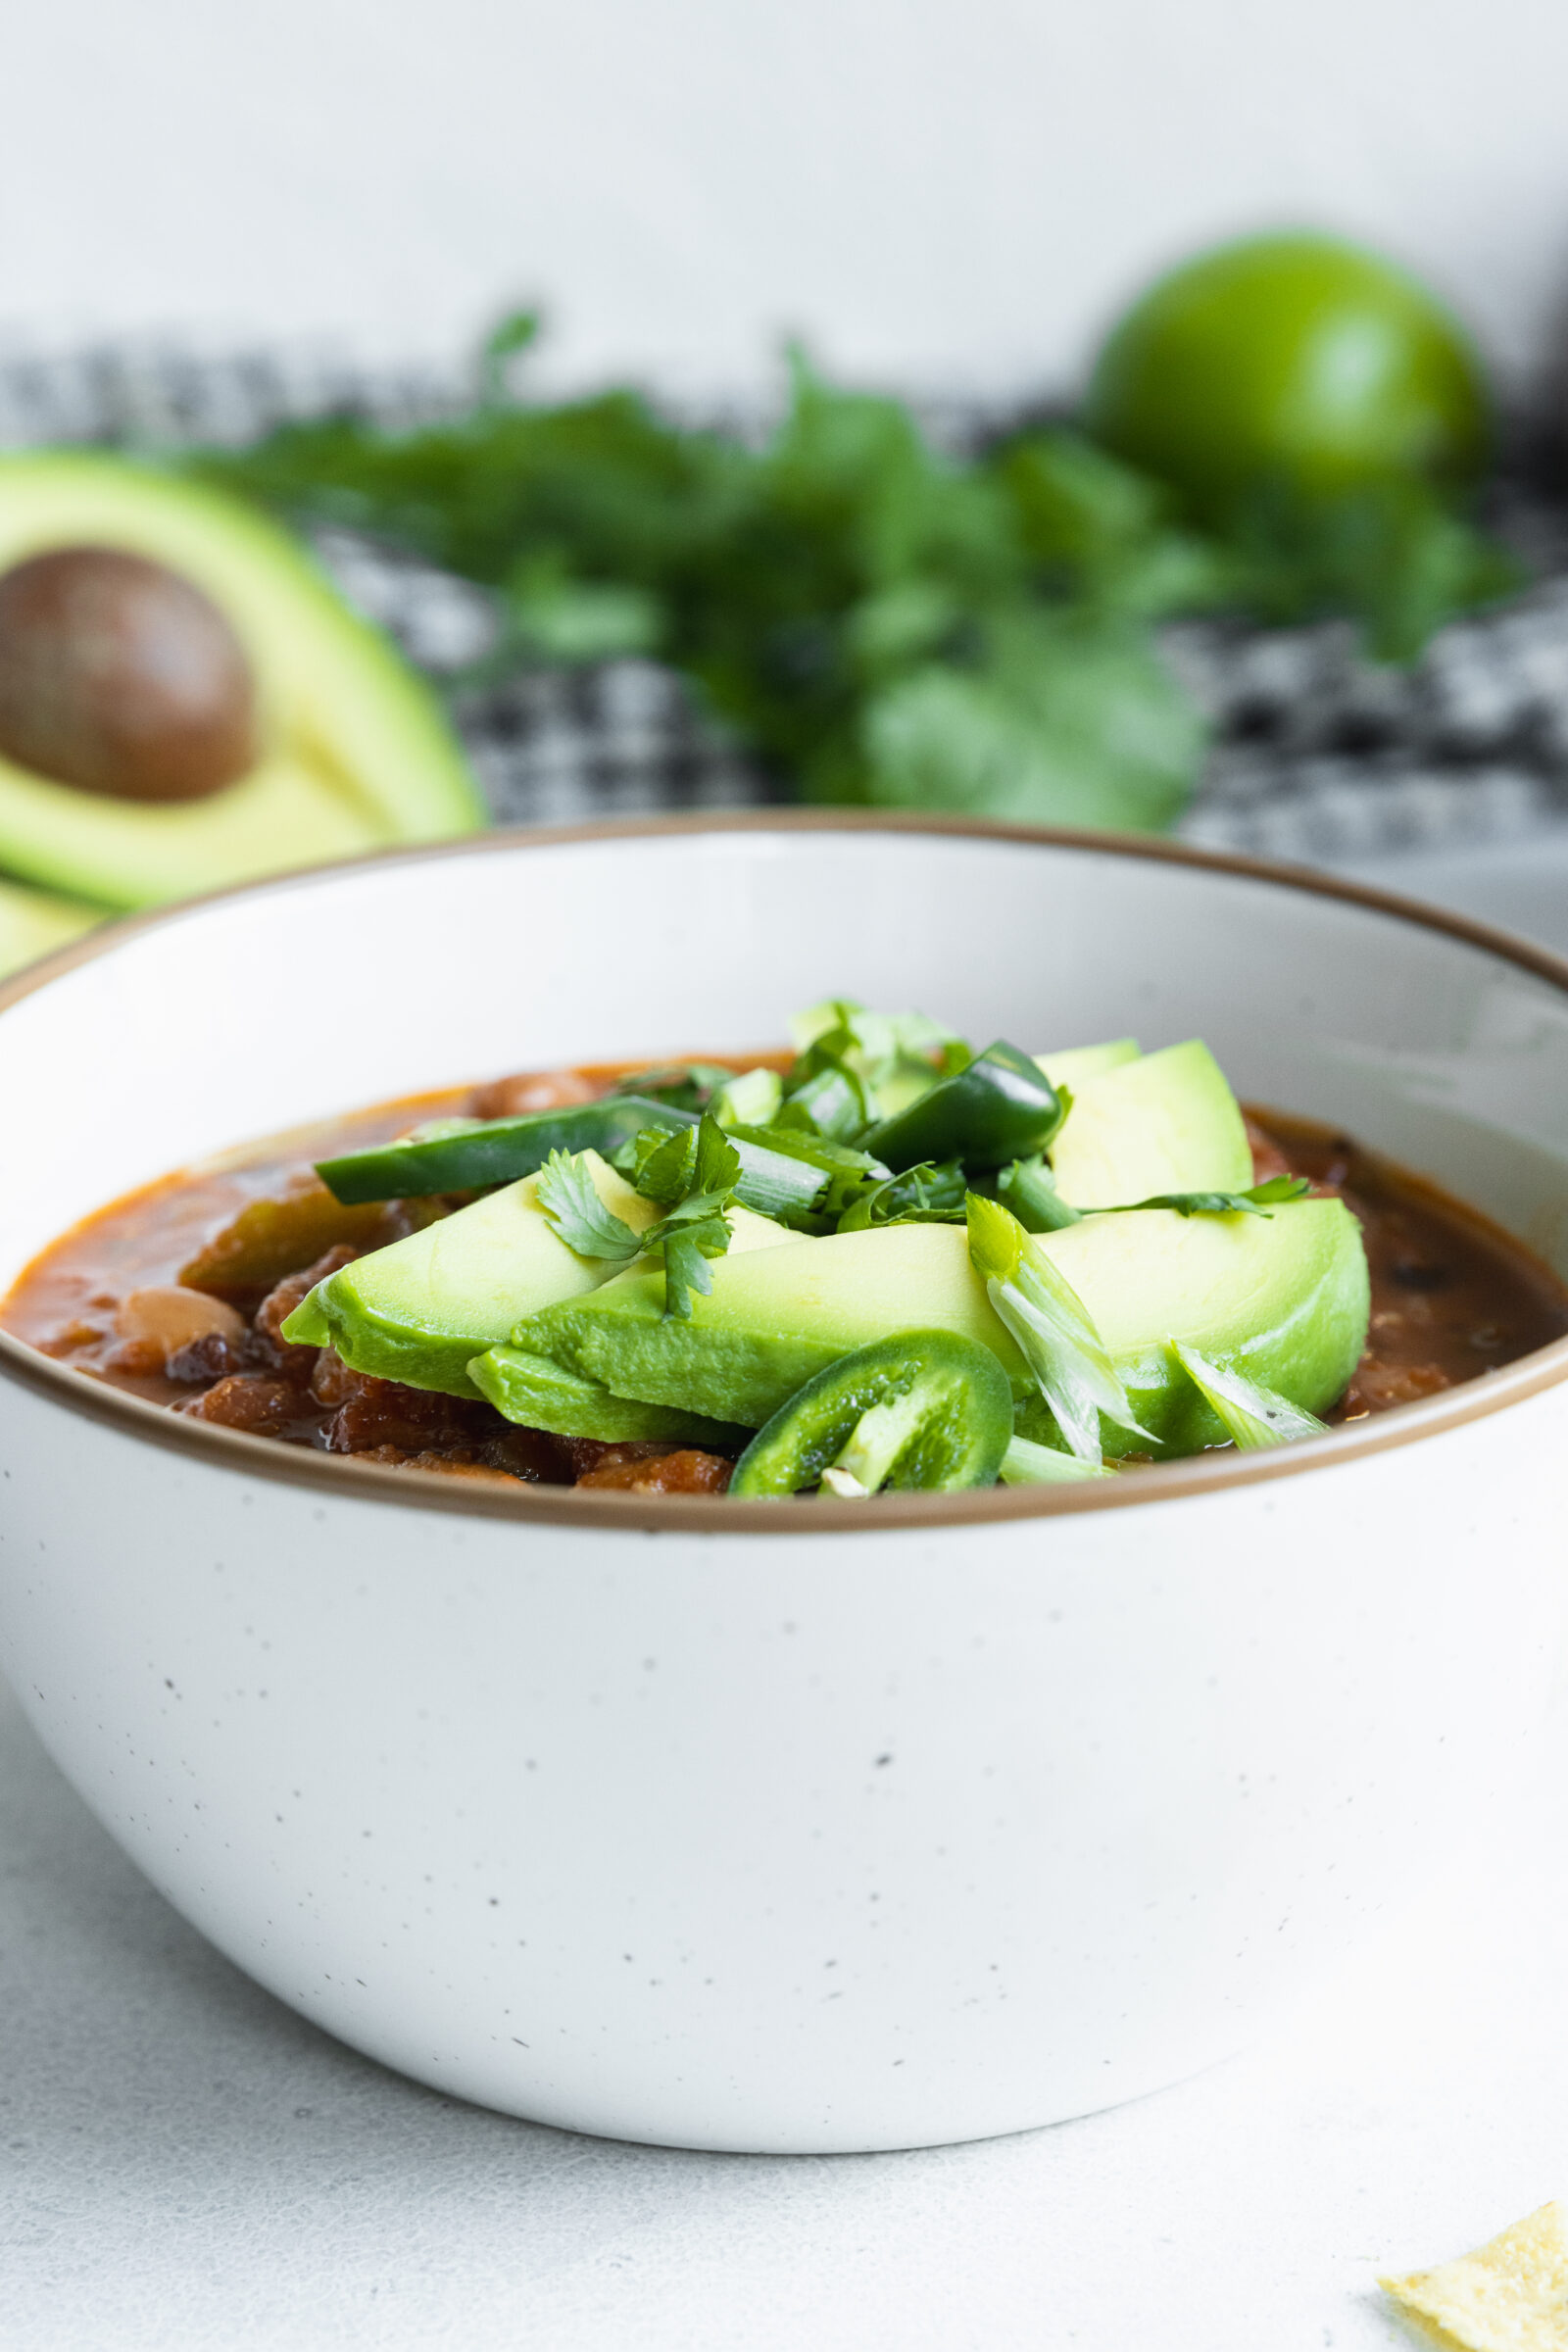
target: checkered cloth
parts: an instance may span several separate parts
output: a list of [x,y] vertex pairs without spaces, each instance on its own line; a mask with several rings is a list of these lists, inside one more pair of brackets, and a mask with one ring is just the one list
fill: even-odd
[[[1263,632],[1216,622],[1183,622],[1164,631],[1166,657],[1210,719],[1214,748],[1180,833],[1196,843],[1312,862],[1341,862],[1418,848],[1449,848],[1524,837],[1568,816],[1568,531],[1548,503],[1525,491],[1512,494],[1500,521],[1531,562],[1538,584],[1503,607],[1447,627],[1410,670],[1384,669],[1359,658],[1353,630],[1340,623]],[[455,715],[498,822],[554,822],[651,810],[764,805],[781,794],[671,671],[641,659],[573,669],[522,668],[483,688],[460,682],[495,642],[496,614],[483,590],[346,531],[318,532],[318,550],[350,598],[395,636],[417,665],[453,685]],[[69,441],[144,445],[182,439],[239,445],[286,418],[352,412],[396,429],[454,413],[468,390],[459,373],[371,371],[316,352],[198,355],[157,347],[117,345],[53,358],[0,351],[0,446]],[[933,419],[947,438],[962,438],[963,418]]]

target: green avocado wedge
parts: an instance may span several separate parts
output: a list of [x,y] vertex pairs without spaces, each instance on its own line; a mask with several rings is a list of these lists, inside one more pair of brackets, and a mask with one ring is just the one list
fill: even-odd
[[[537,1177],[529,1176],[357,1260],[319,1282],[282,1326],[285,1340],[332,1348],[352,1370],[470,1398],[481,1393],[467,1373],[470,1362],[508,1335],[520,1316],[594,1288],[618,1270],[618,1262],[581,1257],[562,1241],[537,1201]],[[634,1230],[643,1231],[662,1214],[658,1204],[644,1200],[595,1153],[583,1154],[602,1201]]]
[[1125,1038],[1099,1044],[1043,1054],[1033,1056],[1054,1090],[1060,1092],[1064,1087],[1075,1096],[1092,1079],[1139,1058],[1141,1050],[1135,1039]]
[[[1025,1436],[1050,1435],[1050,1421],[1018,1348],[996,1315],[971,1264],[962,1228],[910,1223],[826,1237],[713,1262],[711,1294],[694,1298],[689,1322],[663,1316],[662,1277],[628,1273],[590,1296],[569,1298],[520,1321],[514,1344],[622,1395],[760,1427],[809,1380],[843,1355],[902,1330],[946,1329],[990,1347],[1009,1378]],[[1315,1412],[1342,1394],[1366,1341],[1369,1280],[1358,1226],[1338,1200],[1300,1200],[1263,1216],[1183,1217],[1161,1209],[1095,1219],[1036,1239],[1072,1285],[1098,1327],[1155,1453],[1181,1454],[1225,1442],[1226,1433],[1172,1353],[1178,1340]],[[1147,1441],[1105,1430],[1106,1451],[1147,1450]]]
[[209,797],[177,803],[135,802],[76,788],[0,758],[0,866],[21,877],[116,907],[131,907],[394,844],[468,832],[485,818],[476,788],[434,700],[381,633],[353,613],[300,543],[235,500],[106,454],[57,452],[0,457],[0,574],[46,551],[75,547],[113,548],[148,558],[190,581],[220,609],[243,646],[258,684],[263,751],[253,770]]
[[608,1287],[602,1313],[574,1314],[571,1301],[519,1322],[514,1342],[624,1394],[759,1428],[809,1380],[846,1353],[908,1328],[953,1330],[994,1348],[1021,1396],[1029,1389],[1026,1367],[970,1269],[962,1234],[956,1228],[907,1224],[794,1241],[786,1248],[711,1260],[712,1291],[693,1298],[690,1321],[663,1315],[663,1276],[627,1273]]
[[1267,1215],[1181,1216],[1167,1209],[1095,1218],[1035,1239],[1087,1306],[1124,1385],[1136,1419],[1154,1437],[1156,1455],[1184,1455],[1228,1443],[1229,1433],[1181,1365],[1172,1344],[1181,1343],[1310,1413],[1320,1414],[1343,1395],[1365,1346],[1370,1310],[1369,1275],[1359,1225],[1342,1200],[1322,1197],[1283,1204]]
[[1049,1154],[1057,1188],[1068,1203],[1083,1210],[1135,1202],[1159,1195],[1201,1190],[1241,1191],[1252,1184],[1252,1162],[1244,1118],[1229,1083],[1208,1048],[1197,1039],[1107,1067],[1082,1081]]
[[564,1371],[552,1361],[511,1347],[496,1346],[473,1359],[468,1369],[473,1388],[513,1423],[564,1436],[613,1443],[660,1442],[732,1451],[746,1440],[747,1431],[673,1408],[614,1396],[604,1385]]

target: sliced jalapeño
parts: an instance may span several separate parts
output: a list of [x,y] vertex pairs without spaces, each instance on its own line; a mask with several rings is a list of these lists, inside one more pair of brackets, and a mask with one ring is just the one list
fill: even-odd
[[847,1354],[806,1383],[755,1437],[737,1463],[728,1491],[732,1496],[781,1496],[814,1488],[839,1496],[866,1496],[882,1489],[951,1491],[994,1484],[1013,1436],[1011,1383],[996,1355],[978,1342],[945,1330],[914,1330],[894,1335]]

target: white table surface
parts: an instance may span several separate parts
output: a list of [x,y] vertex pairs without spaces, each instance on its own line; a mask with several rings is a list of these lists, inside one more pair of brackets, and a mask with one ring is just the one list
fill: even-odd
[[[1295,2024],[1252,2052],[1160,2096],[1066,2127],[956,2149],[863,2158],[738,2158],[638,2148],[509,2122],[412,2086],[336,2045],[248,1983],[169,1910],[96,1826],[0,1691],[0,2344],[8,2352],[311,2352],[316,2345],[492,2352],[1382,2352],[1411,2341],[1377,2296],[1375,2273],[1451,2256],[1568,2186],[1568,1717],[1551,1734],[1537,1776],[1478,1853],[1466,1850]],[[1544,847],[1367,870],[1568,947],[1568,836]]]

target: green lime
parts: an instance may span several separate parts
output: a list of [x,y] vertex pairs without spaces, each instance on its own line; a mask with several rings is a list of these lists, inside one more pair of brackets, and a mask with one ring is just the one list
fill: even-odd
[[1294,233],[1250,238],[1198,257],[1155,283],[1112,329],[1095,368],[1085,416],[1090,431],[1108,449],[1172,485],[1195,516],[1223,521],[1259,485],[1276,485],[1307,499],[1333,498],[1373,483],[1419,477],[1458,490],[1474,480],[1486,464],[1491,438],[1491,406],[1478,356],[1464,330],[1422,284],[1381,258],[1323,234]]

